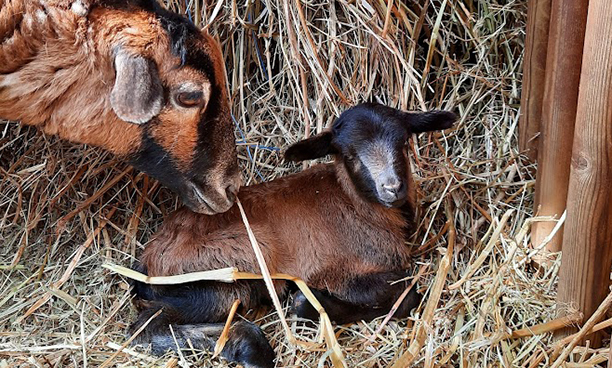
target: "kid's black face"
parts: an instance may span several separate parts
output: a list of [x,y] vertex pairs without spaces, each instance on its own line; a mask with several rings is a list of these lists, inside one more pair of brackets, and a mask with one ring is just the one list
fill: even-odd
[[407,161],[406,144],[409,132],[405,125],[397,116],[401,111],[378,105],[367,104],[355,107],[344,112],[332,127],[333,144],[339,152],[339,156],[346,168],[349,175],[357,190],[363,197],[372,202],[377,202],[387,207],[399,207],[405,203],[407,194],[407,178],[409,174]]
[[290,160],[297,161],[322,157],[328,154],[337,154],[337,160],[341,160],[357,190],[365,199],[382,204],[387,207],[400,207],[405,203],[407,196],[407,179],[410,174],[407,152],[407,141],[410,134],[450,128],[457,117],[453,113],[445,111],[437,111],[422,113],[409,113],[372,102],[358,105],[344,112],[336,121],[331,130],[295,144],[287,149],[285,156]]

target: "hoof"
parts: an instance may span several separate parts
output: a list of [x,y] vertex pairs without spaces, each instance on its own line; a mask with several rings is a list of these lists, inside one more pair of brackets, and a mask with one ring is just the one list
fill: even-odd
[[234,324],[230,332],[229,338],[221,354],[225,359],[232,361],[237,362],[248,368],[273,368],[274,364],[275,354],[267,339],[260,328],[252,323],[244,321],[239,321]]
[[415,285],[403,301],[397,311],[395,315],[399,318],[404,318],[409,316],[412,309],[418,307],[423,297],[423,295],[418,292],[416,285]]
[[[292,311],[299,317],[313,321],[319,321],[320,316],[318,311],[314,308],[310,302],[300,290],[293,295]],[[321,296],[319,292],[315,290],[312,290],[313,293],[318,300],[321,301]]]

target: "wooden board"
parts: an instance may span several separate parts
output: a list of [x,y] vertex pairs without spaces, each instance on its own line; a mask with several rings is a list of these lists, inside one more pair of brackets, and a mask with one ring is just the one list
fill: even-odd
[[[535,201],[535,209],[540,216],[561,216],[566,207],[571,155],[578,94],[584,37],[587,16],[588,0],[553,0],[551,6],[550,29],[547,56],[546,82],[543,102],[541,132],[538,153],[538,166]],[[532,230],[532,243],[537,246],[552,231],[555,222],[540,222],[535,224]],[[553,252],[561,250],[562,235],[560,231],[546,248]]]
[[528,19],[526,33],[522,88],[521,103],[521,114],[519,124],[519,150],[529,157],[533,163],[537,160],[538,137],[540,130],[542,107],[544,92],[547,49],[549,32],[549,24],[551,0],[528,0]]
[[[589,17],[587,22],[582,71],[576,121],[567,207],[568,211],[563,239],[563,254],[558,293],[558,306],[572,304],[584,313],[585,319],[590,317],[609,293],[610,275],[612,264],[612,66],[612,3],[608,0],[591,0],[589,6]],[[598,347],[602,340],[598,332],[591,337],[591,347]],[[565,328],[564,333],[570,332]]]

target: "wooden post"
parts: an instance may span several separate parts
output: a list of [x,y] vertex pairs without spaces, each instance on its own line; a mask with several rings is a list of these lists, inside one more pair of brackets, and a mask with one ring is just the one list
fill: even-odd
[[528,0],[528,17],[526,33],[521,102],[521,114],[519,124],[519,150],[529,157],[531,161],[535,162],[537,158],[538,136],[540,129],[545,80],[546,61],[548,40],[551,0]]
[[[535,197],[535,211],[542,216],[561,216],[566,207],[566,203],[570,169],[570,164],[581,66],[588,5],[588,0],[552,0],[547,58],[546,81],[543,103],[540,142],[538,152],[538,167]],[[552,232],[555,222],[537,222],[532,228],[531,241],[536,247]],[[561,250],[562,234],[560,230],[548,246],[548,250],[555,252]]]
[[[584,48],[584,52],[571,165],[567,212],[563,243],[563,253],[558,292],[558,305],[572,304],[584,313],[585,319],[589,318],[608,294],[608,289],[612,264],[612,192],[610,188],[612,179],[612,0],[590,0]],[[597,333],[591,337],[592,347],[599,347],[601,343],[601,335]]]

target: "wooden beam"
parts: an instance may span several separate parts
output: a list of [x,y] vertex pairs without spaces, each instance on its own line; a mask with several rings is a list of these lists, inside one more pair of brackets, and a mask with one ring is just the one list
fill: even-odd
[[[576,126],[572,157],[566,220],[563,243],[563,254],[559,277],[558,302],[560,306],[570,304],[576,306],[589,319],[609,293],[610,275],[612,264],[612,192],[609,187],[612,180],[612,98],[612,2],[608,0],[590,0],[586,30],[580,87],[576,120]],[[596,333],[591,338],[591,347],[599,347],[601,343],[601,333]]]
[[[538,153],[538,167],[535,197],[535,211],[541,216],[561,216],[566,207],[566,203],[570,169],[570,164],[581,66],[588,5],[588,0],[552,0],[551,10],[545,87],[542,110],[541,132]],[[537,247],[554,228],[555,222],[537,222],[532,229],[532,243]],[[554,252],[561,250],[562,232],[559,232],[547,246],[548,250]]]
[[528,17],[526,33],[521,102],[521,114],[519,122],[519,145],[520,151],[529,157],[531,161],[535,162],[537,158],[538,136],[540,129],[545,80],[546,61],[549,30],[549,24],[551,0],[528,0]]

